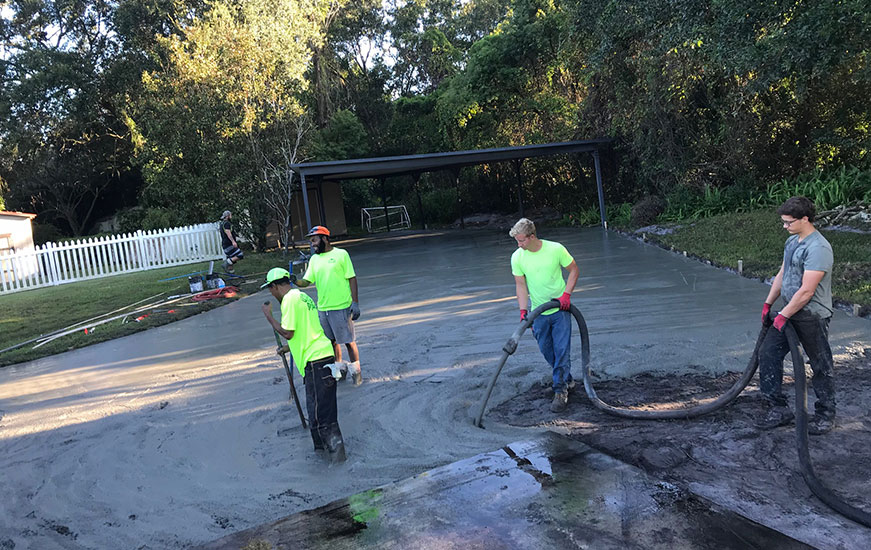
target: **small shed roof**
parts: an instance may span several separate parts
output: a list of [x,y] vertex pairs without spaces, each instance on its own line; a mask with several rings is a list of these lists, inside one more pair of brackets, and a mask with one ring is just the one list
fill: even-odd
[[0,211],[0,216],[19,217],[34,219],[37,215],[37,214],[17,212],[11,211]]

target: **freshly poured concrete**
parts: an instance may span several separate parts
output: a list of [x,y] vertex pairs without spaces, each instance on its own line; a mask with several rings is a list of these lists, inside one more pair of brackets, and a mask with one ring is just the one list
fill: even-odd
[[813,548],[692,496],[586,446],[551,432],[535,440],[509,444],[500,449],[438,468],[406,480],[350,496],[317,509],[301,512],[267,525],[243,531],[202,546],[196,550],[236,550],[258,542],[276,550],[303,548],[312,550],[373,549],[553,549],[595,548],[601,550],[645,549],[650,550],[741,549],[796,550]]
[[[0,369],[0,545],[9,539],[17,548],[181,548],[211,540],[500,447],[509,442],[528,439],[536,430],[489,423],[487,431],[473,427],[471,422],[505,342],[519,322],[508,258],[517,245],[505,232],[475,231],[386,235],[346,244],[358,274],[362,314],[357,330],[365,381],[362,387],[339,387],[339,416],[350,459],[345,464],[326,468],[313,453],[309,436],[300,426],[274,346],[273,336],[260,311],[266,292],[178,323],[30,363]],[[719,372],[743,369],[758,329],[759,309],[769,287],[612,233],[569,229],[542,232],[542,237],[562,241],[577,260],[582,274],[572,300],[584,312],[591,334],[594,372],[610,377],[641,372]],[[501,375],[489,404],[495,406],[548,376],[548,368],[528,332]],[[854,343],[871,344],[871,322],[837,313],[830,327],[835,355]],[[820,541],[801,539],[821,548]]]

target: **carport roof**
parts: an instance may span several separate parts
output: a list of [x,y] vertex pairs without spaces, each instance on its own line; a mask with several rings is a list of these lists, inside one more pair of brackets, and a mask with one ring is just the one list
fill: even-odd
[[442,170],[457,169],[466,166],[499,162],[559,154],[594,152],[610,143],[611,139],[593,139],[589,140],[475,150],[359,159],[291,164],[290,168],[305,179],[312,178],[316,180],[335,181],[351,179],[378,178]]

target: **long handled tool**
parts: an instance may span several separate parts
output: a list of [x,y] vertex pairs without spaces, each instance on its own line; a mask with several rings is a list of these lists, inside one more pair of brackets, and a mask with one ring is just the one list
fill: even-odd
[[[307,424],[296,392],[291,369],[287,359],[287,354],[282,353],[281,356],[289,383],[291,394],[291,398],[295,403],[303,429],[307,429]],[[276,342],[276,343],[279,348],[283,347],[280,337],[277,331],[273,330]],[[266,305],[271,305],[268,301],[263,304]]]

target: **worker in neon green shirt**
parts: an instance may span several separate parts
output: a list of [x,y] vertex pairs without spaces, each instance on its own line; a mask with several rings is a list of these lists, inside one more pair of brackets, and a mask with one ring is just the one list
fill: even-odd
[[281,316],[280,324],[272,315],[271,307],[267,302],[262,307],[262,311],[273,328],[279,335],[287,340],[287,345],[278,350],[279,354],[290,352],[298,371],[302,375],[306,391],[306,402],[312,439],[316,451],[327,450],[333,462],[345,461],[344,443],[337,419],[336,382],[329,365],[334,362],[333,347],[324,334],[318,319],[314,302],[309,296],[292,287],[295,277],[283,268],[273,268],[267,274],[266,281],[260,288],[267,288],[280,304]]
[[[511,256],[511,268],[516,282],[516,294],[520,310],[521,321],[526,320],[529,311],[553,299],[559,299],[559,308],[548,309],[534,319],[532,329],[540,350],[552,369],[554,397],[551,406],[552,412],[563,412],[567,406],[569,390],[575,386],[571,373],[571,316],[568,310],[571,306],[570,298],[579,276],[579,268],[565,247],[557,242],[538,239],[533,221],[521,217],[508,234],[516,240],[518,248]],[[563,280],[562,269],[568,270],[568,280]]]
[[360,316],[357,293],[357,279],[349,254],[343,249],[333,246],[330,241],[330,230],[324,226],[314,226],[307,235],[314,251],[304,275],[296,284],[303,288],[313,284],[317,287],[318,303],[318,316],[324,332],[333,345],[333,353],[337,362],[342,361],[342,344],[346,345],[351,363],[350,369],[356,387],[362,383],[362,374],[358,349],[355,336],[354,323]]

